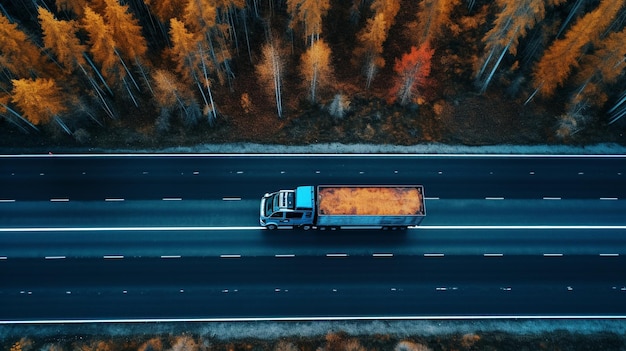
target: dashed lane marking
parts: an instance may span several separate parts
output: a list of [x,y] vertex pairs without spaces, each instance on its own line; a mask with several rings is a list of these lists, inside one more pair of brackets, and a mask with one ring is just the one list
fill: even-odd
[[162,198],[163,201],[182,201],[182,198],[178,197],[174,197],[170,198]]
[[243,198],[239,197],[223,197],[222,200],[225,201],[239,201]]
[[482,256],[487,257],[502,257],[505,256],[501,253],[486,253]]
[[598,255],[601,257],[618,257],[621,255],[617,253],[602,253]]
[[327,252],[326,257],[348,257],[348,254],[344,253],[328,253]]
[[392,257],[395,255],[392,253],[375,253],[371,255],[374,257]]
[[68,202],[70,201],[69,198],[52,198],[51,197],[50,202]]
[[220,258],[241,258],[241,255],[239,254],[224,254],[220,255]]
[[424,253],[424,257],[443,257],[446,256],[442,253]]
[[106,197],[105,202],[122,202],[126,200],[123,198],[107,198]]
[[275,257],[278,258],[291,258],[295,257],[295,254],[276,254]]
[[66,259],[66,256],[45,256],[45,259],[48,260],[53,260]]
[[546,257],[561,257],[564,255],[561,253],[544,253],[543,256]]
[[124,256],[122,255],[104,255],[103,258],[106,259],[124,259]]
[[160,258],[163,259],[177,259],[181,258],[181,255],[161,255]]

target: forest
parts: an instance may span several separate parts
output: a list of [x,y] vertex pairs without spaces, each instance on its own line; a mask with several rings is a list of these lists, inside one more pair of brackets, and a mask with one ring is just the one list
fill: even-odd
[[82,145],[146,145],[246,141],[298,144],[333,141],[402,144],[441,142],[473,144],[510,143],[543,143],[615,141],[626,145],[623,135],[626,123],[626,0],[117,0],[7,0],[0,3],[0,128],[3,144],[39,142],[45,138]]

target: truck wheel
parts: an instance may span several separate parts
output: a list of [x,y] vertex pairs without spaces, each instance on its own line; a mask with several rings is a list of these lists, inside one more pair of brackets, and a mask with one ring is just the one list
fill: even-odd
[[273,230],[277,229],[277,225],[273,224],[270,224],[265,227],[269,230]]

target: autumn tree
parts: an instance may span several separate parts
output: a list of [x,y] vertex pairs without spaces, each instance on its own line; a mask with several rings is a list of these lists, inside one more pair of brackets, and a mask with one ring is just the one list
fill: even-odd
[[104,15],[106,22],[110,27],[113,38],[116,44],[116,49],[122,57],[132,60],[143,57],[147,50],[147,46],[146,41],[142,34],[142,30],[137,20],[129,10],[129,5],[122,5],[116,0],[104,0],[106,4]]
[[17,24],[10,22],[4,15],[0,14],[0,68],[6,69],[11,78],[24,78],[33,75],[41,76],[53,69],[50,66],[43,58],[38,47],[30,41],[25,33],[18,29]]
[[161,22],[165,23],[169,23],[171,18],[182,18],[183,10],[186,2],[178,0],[145,0],[146,5],[148,6],[150,10]]
[[290,28],[294,30],[299,23],[304,27],[304,39],[312,46],[313,43],[318,40],[322,31],[322,19],[326,14],[330,7],[330,0],[287,0],[287,9],[291,17]]
[[365,28],[361,30],[357,36],[359,43],[355,50],[355,55],[359,61],[363,63],[363,72],[366,77],[366,87],[369,88],[370,84],[378,70],[385,66],[385,61],[382,57],[383,49],[383,45],[387,38],[388,32],[395,21],[395,17],[400,7],[399,1],[395,0],[377,0],[372,3],[371,7],[375,14],[372,18],[368,19]]
[[103,76],[110,82],[116,82],[125,76],[125,71],[121,66],[121,62],[119,58],[115,53],[116,44],[111,27],[105,22],[103,17],[91,9],[87,5],[84,10],[84,16],[81,22],[83,30],[84,28],[89,36],[89,50],[95,62],[100,66],[100,70]]
[[426,86],[428,76],[430,75],[431,65],[431,60],[435,49],[431,49],[428,41],[418,48],[412,47],[410,52],[402,56],[401,60],[396,59],[394,70],[397,74],[396,80],[394,85],[390,92],[390,101],[398,101],[401,105],[405,105],[412,101],[417,93],[419,88]]
[[60,12],[73,12],[79,18],[83,16],[85,6],[87,6],[87,0],[57,0],[56,2],[57,10]]
[[417,15],[417,20],[408,24],[407,28],[414,44],[419,47],[426,42],[431,42],[440,35],[442,28],[451,23],[450,16],[454,7],[460,3],[460,0],[422,0],[419,5],[419,9]]
[[[209,77],[210,62],[204,52],[205,49],[202,42],[203,35],[191,32],[187,30],[184,23],[174,18],[170,19],[170,36],[173,46],[171,50],[171,54],[177,65],[176,71],[184,77],[185,81],[198,87],[198,89],[205,103],[209,110],[207,114],[210,123],[213,123],[217,116],[217,113],[211,90],[211,81]],[[207,90],[205,94],[204,88]]]
[[43,39],[45,48],[50,49],[55,55],[58,62],[65,68],[65,72],[69,73],[75,69],[80,65],[84,65],[85,61],[83,54],[86,50],[86,46],[82,45],[76,35],[78,28],[76,21],[60,21],[54,18],[53,14],[41,6],[39,9],[39,18],[43,32]]
[[507,52],[515,57],[520,39],[526,36],[527,32],[545,17],[547,7],[557,5],[565,1],[563,0],[497,0],[497,4],[501,9],[494,22],[494,27],[484,36],[483,41],[485,44],[484,55],[480,58],[476,74],[476,84],[479,88],[481,93],[485,92]]
[[200,115],[199,109],[193,97],[186,84],[177,79],[173,74],[165,70],[158,69],[153,72],[155,100],[160,109],[160,115],[157,120],[157,129],[160,131],[168,131],[171,113],[177,106],[183,117],[183,121],[188,125],[192,125],[196,124]]
[[282,118],[282,89],[285,66],[283,58],[285,54],[281,47],[280,41],[271,40],[262,47],[262,57],[260,61],[256,66],[257,77],[261,86],[265,91],[267,95],[275,97],[278,117]]
[[23,79],[13,80],[12,102],[16,104],[26,118],[31,122],[36,125],[49,122],[49,120],[66,110],[65,101],[62,92],[53,79],[41,78],[35,79]]
[[[588,48],[588,44],[597,41],[610,25],[624,4],[624,0],[602,0],[596,8],[579,19],[565,35],[562,39],[558,39],[551,44],[535,67],[533,73],[533,84],[536,89],[535,93],[538,92],[544,97],[551,96],[559,85],[562,85],[569,76],[573,69],[579,66],[579,60]],[[535,95],[533,93],[529,100]]]
[[300,69],[300,73],[305,83],[308,87],[310,101],[315,102],[317,98],[317,94],[318,90],[330,85],[333,74],[333,71],[331,65],[331,48],[321,39],[314,42],[305,53],[301,56]]

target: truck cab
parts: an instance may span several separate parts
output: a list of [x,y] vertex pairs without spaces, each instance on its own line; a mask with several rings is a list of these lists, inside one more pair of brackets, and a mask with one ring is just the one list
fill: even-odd
[[300,227],[306,230],[311,229],[314,223],[315,203],[314,186],[301,186],[293,190],[281,190],[277,192],[265,194],[261,200],[260,211],[260,224],[269,229],[275,229],[281,226]]

